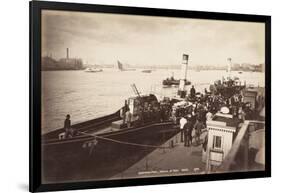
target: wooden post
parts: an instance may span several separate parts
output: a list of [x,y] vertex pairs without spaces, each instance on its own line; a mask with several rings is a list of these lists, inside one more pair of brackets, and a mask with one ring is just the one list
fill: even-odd
[[245,134],[244,139],[244,160],[243,167],[244,165],[244,170],[248,170],[249,156],[249,132],[248,130]]
[[210,157],[210,151],[207,145],[206,154],[206,165],[205,170],[206,174],[210,173],[209,169],[210,171],[210,159],[209,161]]

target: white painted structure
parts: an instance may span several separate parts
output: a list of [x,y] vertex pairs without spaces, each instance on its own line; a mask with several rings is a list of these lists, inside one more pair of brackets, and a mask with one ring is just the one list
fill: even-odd
[[212,120],[208,121],[207,122],[208,141],[207,145],[206,154],[206,172],[207,172],[211,171],[213,167],[220,166],[222,162],[227,155],[231,149],[233,142],[234,134],[236,131],[236,127],[234,126],[228,126],[228,123],[232,121],[233,118],[232,115],[226,114],[217,113]]
[[189,55],[183,54],[183,57],[181,69],[181,74],[179,86],[179,91],[181,92],[185,91],[185,82],[187,79],[187,73],[188,61]]

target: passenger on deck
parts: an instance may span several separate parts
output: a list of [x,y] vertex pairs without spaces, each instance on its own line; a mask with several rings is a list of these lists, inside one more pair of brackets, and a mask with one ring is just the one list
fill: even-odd
[[196,91],[193,85],[192,84],[192,88],[190,90],[190,94],[191,98],[195,98]]
[[127,111],[125,114],[125,119],[127,126],[127,128],[130,128],[131,126],[131,113],[129,107]]
[[234,118],[237,118],[238,116],[238,110],[237,106],[232,106],[232,114]]
[[166,108],[165,111],[165,120],[169,120],[171,116],[171,112],[172,113],[170,108]]
[[64,122],[65,136],[67,138],[71,138],[73,135],[73,130],[71,128],[71,124],[70,115],[68,114],[67,113],[66,118]]
[[125,100],[125,102],[124,106],[123,106],[121,111],[122,113],[123,124],[125,124],[125,112],[126,114],[128,107],[129,109],[127,100]]
[[[174,109],[172,109],[171,118],[174,124],[177,124],[177,109],[172,108]],[[167,110],[166,113],[168,113]]]
[[238,117],[243,123],[245,120],[245,113],[242,108],[243,107],[239,107],[238,113]]
[[139,125],[143,125],[144,123],[144,115],[142,106],[140,106],[139,109],[138,117],[138,121]]
[[207,88],[204,89],[205,95],[209,94],[208,93]]
[[164,106],[161,105],[160,108],[160,120],[162,123],[165,119],[165,110]]
[[239,103],[242,103],[243,102],[243,98],[242,94],[239,94],[238,99],[239,97]]
[[209,110],[206,115],[206,121],[208,121],[212,120],[213,115]]
[[153,109],[151,104],[148,105],[147,117],[147,121],[150,122],[154,121],[153,118]]
[[145,125],[148,121],[148,103],[145,103],[143,110],[143,122]]
[[154,111],[155,115],[154,118],[156,122],[160,122],[160,118],[161,120],[160,115],[160,108],[157,104],[157,106],[155,106]]

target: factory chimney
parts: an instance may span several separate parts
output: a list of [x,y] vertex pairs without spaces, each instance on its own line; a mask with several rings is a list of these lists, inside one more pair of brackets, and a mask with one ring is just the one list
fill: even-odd
[[66,51],[66,58],[69,59],[69,48],[67,48]]
[[187,92],[186,93],[185,84],[187,80],[187,71],[188,63],[189,55],[185,54],[183,54],[182,64],[181,69],[181,76],[179,86],[178,95],[182,98],[184,98],[185,97]]

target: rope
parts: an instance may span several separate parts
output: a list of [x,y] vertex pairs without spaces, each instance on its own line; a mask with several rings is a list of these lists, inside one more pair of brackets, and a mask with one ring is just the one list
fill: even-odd
[[105,135],[106,137],[111,136],[117,135],[121,134],[128,133],[143,129],[151,126],[155,126],[166,125],[171,124],[171,122],[166,122],[162,123],[155,123],[151,125],[147,125],[139,128],[131,129],[116,133],[113,133]]
[[169,149],[172,147],[166,146],[160,146],[150,145],[142,144],[127,142],[116,140],[108,138],[95,135],[91,134],[88,134],[84,132],[79,132],[79,133],[90,136],[101,139],[117,143],[122,144],[135,146],[142,147],[158,148],[161,149]]

